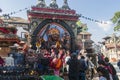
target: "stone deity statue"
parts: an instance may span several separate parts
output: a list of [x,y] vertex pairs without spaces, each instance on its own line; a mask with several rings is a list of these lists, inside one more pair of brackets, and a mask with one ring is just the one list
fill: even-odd
[[71,9],[69,8],[67,0],[64,0],[64,2],[62,8],[63,9],[69,9],[67,10]]
[[46,6],[45,1],[46,0],[38,0],[38,2],[37,6],[40,7],[45,7]]
[[56,2],[56,0],[51,0],[50,5],[51,8],[58,8],[58,6]]

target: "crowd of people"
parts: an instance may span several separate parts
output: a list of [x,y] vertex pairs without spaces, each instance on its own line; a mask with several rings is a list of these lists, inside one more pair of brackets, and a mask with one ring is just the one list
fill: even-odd
[[[92,63],[89,59],[90,59],[89,57],[86,61],[85,59],[84,55],[83,57],[82,55],[80,59],[77,59],[77,56],[73,54],[72,53],[71,58],[67,63],[69,66],[69,72],[68,77],[69,75],[69,80],[87,80],[86,75],[87,75],[86,72],[89,68],[90,70],[90,64],[89,65],[88,62],[89,61],[89,63]],[[98,59],[98,66],[96,68],[97,73],[99,76],[99,80],[119,80],[116,70],[113,65],[109,62],[109,58],[107,57],[104,58],[102,55],[101,58]],[[92,72],[94,72],[95,65],[93,64],[91,66]],[[91,75],[91,79],[90,80],[94,79],[93,78],[93,75]],[[82,66],[81,64],[82,62]]]
[[[46,75],[50,73],[54,75],[56,75],[64,78],[63,74],[64,75],[66,73],[68,77],[69,80],[92,80],[96,73],[99,75],[99,80],[119,80],[115,69],[113,65],[109,62],[109,58],[102,56],[99,55],[98,57],[98,61],[97,64],[99,65],[95,65],[92,61],[92,57],[91,56],[83,55],[85,54],[80,52],[78,53],[70,53],[70,51],[65,49],[61,48],[57,50],[54,48],[49,49],[51,50],[44,49],[40,49],[39,53],[34,52],[36,51],[28,50],[28,53],[24,53],[20,50],[22,49],[18,49],[18,51],[14,53],[12,51],[4,61],[0,56],[0,66],[19,66],[17,65],[25,66],[29,66],[30,70],[32,70],[36,71],[38,75]],[[91,73],[88,75],[87,71]]]

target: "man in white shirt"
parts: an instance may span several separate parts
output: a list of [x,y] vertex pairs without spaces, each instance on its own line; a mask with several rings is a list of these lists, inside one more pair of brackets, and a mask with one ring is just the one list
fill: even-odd
[[14,66],[14,58],[12,56],[14,55],[10,54],[7,58],[6,56],[5,62],[5,66]]

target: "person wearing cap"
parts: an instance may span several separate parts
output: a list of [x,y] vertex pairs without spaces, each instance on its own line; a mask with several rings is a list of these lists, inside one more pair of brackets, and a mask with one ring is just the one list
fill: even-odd
[[19,66],[24,65],[25,59],[24,60],[25,56],[23,52],[22,47],[18,46],[20,47],[17,48],[18,50],[14,56],[15,62],[15,66]]

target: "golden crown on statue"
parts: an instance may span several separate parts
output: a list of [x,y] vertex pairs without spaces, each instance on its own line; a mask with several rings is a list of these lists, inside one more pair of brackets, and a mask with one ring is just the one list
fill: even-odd
[[55,28],[51,28],[48,32],[48,34],[52,35],[55,34],[60,34],[60,31],[59,30]]

